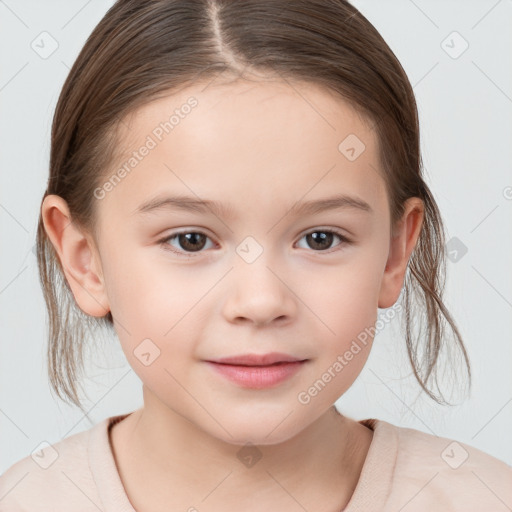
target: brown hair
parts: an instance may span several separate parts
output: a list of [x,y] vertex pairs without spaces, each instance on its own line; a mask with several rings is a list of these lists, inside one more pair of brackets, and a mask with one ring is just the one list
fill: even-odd
[[[376,130],[382,168],[390,204],[392,227],[401,218],[407,198],[418,197],[424,201],[424,221],[418,242],[410,258],[404,283],[405,335],[408,355],[415,376],[424,391],[438,403],[448,403],[427,387],[428,381],[434,377],[440,350],[445,347],[444,322],[449,324],[464,358],[470,382],[471,371],[468,357],[457,326],[442,301],[446,260],[443,222],[435,201],[423,177],[417,108],[413,91],[405,72],[392,51],[371,23],[347,0],[117,0],[91,33],[63,85],[52,123],[49,181],[45,195],[56,194],[67,202],[73,223],[94,233],[96,224],[94,191],[103,181],[116,153],[116,135],[119,124],[126,115],[152,100],[200,81],[212,80],[219,74],[244,77],[244,70],[262,72],[283,79],[315,84],[334,92],[351,104]],[[114,328],[111,312],[101,318],[88,317],[78,308],[62,270],[62,266],[39,218],[37,237],[37,255],[41,282],[49,315],[48,369],[51,386],[59,397],[81,407],[77,391],[83,364],[84,338],[89,329],[100,326]],[[415,320],[423,316],[426,321],[425,332],[414,336],[411,330],[413,307],[420,308]]]

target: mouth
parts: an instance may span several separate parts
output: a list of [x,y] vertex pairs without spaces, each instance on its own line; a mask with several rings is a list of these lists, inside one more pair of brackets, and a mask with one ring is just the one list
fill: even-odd
[[214,363],[241,366],[269,366],[278,364],[299,362],[306,361],[307,359],[295,357],[287,354],[274,352],[273,353],[261,354],[247,354],[228,357],[218,359],[209,361]]
[[277,386],[297,373],[306,363],[309,359],[301,359],[285,354],[272,353],[262,355],[250,354],[220,359],[206,362],[216,373],[241,387],[256,389],[263,389]]

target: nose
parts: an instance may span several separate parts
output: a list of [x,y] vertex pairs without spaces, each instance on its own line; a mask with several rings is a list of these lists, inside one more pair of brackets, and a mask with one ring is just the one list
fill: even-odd
[[261,326],[277,322],[281,324],[290,322],[296,314],[297,308],[296,296],[292,290],[293,284],[289,283],[285,272],[280,271],[274,267],[269,266],[269,261],[264,257],[265,253],[256,260],[250,264],[242,260],[236,262],[232,271],[230,272],[226,286],[229,291],[223,306],[223,313],[227,320],[234,323],[251,323]]

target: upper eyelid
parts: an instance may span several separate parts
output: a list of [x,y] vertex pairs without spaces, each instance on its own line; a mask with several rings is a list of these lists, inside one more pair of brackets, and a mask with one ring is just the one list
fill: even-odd
[[[310,228],[305,230],[301,232],[301,237],[316,231],[323,231],[332,232],[339,236],[343,236],[346,238],[350,238],[350,234],[346,235],[343,233],[344,229],[342,228],[329,227],[317,226],[319,227]],[[209,235],[205,228],[184,228],[176,231],[172,231],[167,234],[164,238],[170,238],[181,234],[194,233],[204,234],[205,235],[212,239],[213,237]]]

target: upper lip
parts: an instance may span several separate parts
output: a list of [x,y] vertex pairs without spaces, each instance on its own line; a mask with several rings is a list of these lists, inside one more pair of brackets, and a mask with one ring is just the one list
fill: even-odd
[[235,365],[258,366],[265,366],[280,362],[291,362],[302,361],[306,360],[282,353],[272,352],[274,353],[260,354],[246,354],[222,358],[209,361],[211,362]]

